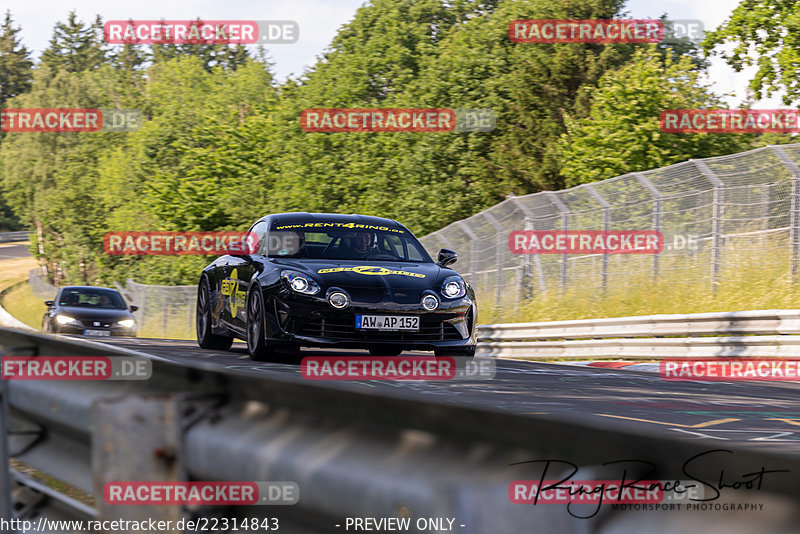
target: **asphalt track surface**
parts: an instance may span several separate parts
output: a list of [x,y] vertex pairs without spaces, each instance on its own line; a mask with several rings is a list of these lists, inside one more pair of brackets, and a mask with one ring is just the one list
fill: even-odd
[[[644,431],[652,435],[689,440],[700,440],[717,449],[728,444],[791,453],[800,453],[800,382],[687,382],[665,381],[656,373],[508,360],[496,360],[496,376],[492,379],[425,381],[338,381],[329,385],[380,394],[384,392],[450,404],[478,406],[523,414],[551,417],[568,422],[575,414],[590,415],[609,427]],[[235,343],[230,351],[213,351],[201,349],[193,341],[116,338],[102,341],[184,364],[201,361],[235,372],[266,376],[300,372],[299,364],[254,362],[250,360],[244,344]],[[342,351],[303,349],[300,356],[367,356],[366,351]],[[407,352],[403,355],[428,356],[432,353]]]
[[0,260],[24,258],[25,257],[30,257],[31,255],[28,249],[29,245],[28,243],[16,243],[14,244],[6,244],[0,245]]

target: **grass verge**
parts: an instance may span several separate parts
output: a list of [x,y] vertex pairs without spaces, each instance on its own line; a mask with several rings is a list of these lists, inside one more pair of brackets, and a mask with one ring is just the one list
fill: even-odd
[[13,316],[22,322],[38,330],[41,328],[42,318],[47,308],[41,300],[35,296],[28,283],[22,283],[11,288],[2,297],[0,301],[0,305]]
[[558,287],[523,301],[516,309],[513,304],[504,305],[500,310],[489,307],[481,310],[479,321],[484,324],[500,322],[531,322],[663,314],[676,314],[748,310],[793,309],[800,307],[800,272],[794,282],[789,275],[789,263],[772,257],[764,258],[754,254],[736,256],[734,265],[720,272],[720,282],[714,291],[708,278],[687,279],[668,274],[656,279],[648,273],[628,276],[624,286],[619,285],[604,292],[601,288],[583,285],[562,292]]

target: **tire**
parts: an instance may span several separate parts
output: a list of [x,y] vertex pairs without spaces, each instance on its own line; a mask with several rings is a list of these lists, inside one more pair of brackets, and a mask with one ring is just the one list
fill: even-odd
[[404,350],[400,347],[389,345],[384,346],[377,346],[369,347],[369,353],[373,356],[397,356]]
[[268,342],[265,335],[264,320],[265,309],[263,301],[263,296],[257,283],[254,290],[248,291],[247,299],[246,318],[246,327],[248,352],[252,360],[257,361],[269,361],[275,359],[275,347],[271,346]]
[[229,350],[233,342],[233,337],[218,335],[212,333],[211,326],[211,294],[209,284],[207,279],[204,275],[201,280],[198,289],[196,315],[196,335],[198,344],[202,349],[221,350]]

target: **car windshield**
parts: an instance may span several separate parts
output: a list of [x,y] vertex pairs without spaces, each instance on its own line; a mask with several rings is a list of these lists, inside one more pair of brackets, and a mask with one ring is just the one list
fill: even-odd
[[273,224],[268,237],[268,257],[279,257],[340,260],[397,261],[412,262],[433,262],[422,246],[408,230],[395,226],[383,226],[355,223],[329,222],[299,223],[278,223]]
[[126,309],[127,307],[121,295],[117,291],[110,290],[87,288],[77,288],[73,289],[64,289],[61,294],[59,301],[59,305],[64,306],[71,306],[102,309]]

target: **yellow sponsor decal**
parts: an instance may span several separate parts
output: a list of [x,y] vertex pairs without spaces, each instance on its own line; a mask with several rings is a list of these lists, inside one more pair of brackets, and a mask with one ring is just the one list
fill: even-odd
[[424,278],[427,276],[423,274],[399,270],[388,269],[384,267],[366,266],[358,266],[354,267],[344,267],[321,269],[317,271],[318,274],[322,274],[340,272],[354,272],[359,274],[383,276],[388,275],[400,275],[418,278]]
[[346,228],[351,229],[374,230],[398,233],[405,233],[404,230],[397,228],[384,226],[380,226],[358,223],[351,223],[317,222],[315,223],[301,223],[276,226],[275,230],[295,229],[316,228]]
[[229,278],[224,279],[221,284],[221,294],[230,298],[230,307],[232,317],[236,317],[239,309],[243,308],[246,294],[244,291],[239,290],[238,272],[235,268],[231,273]]

